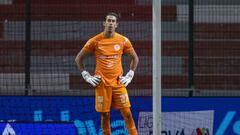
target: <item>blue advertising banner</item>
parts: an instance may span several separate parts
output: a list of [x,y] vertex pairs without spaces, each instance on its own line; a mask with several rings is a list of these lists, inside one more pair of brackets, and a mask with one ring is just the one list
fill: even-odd
[[[56,97],[44,96],[40,97],[30,96],[26,97],[22,96],[5,96],[0,98],[0,135],[3,131],[3,127],[8,123],[19,132],[18,128],[21,122],[26,122],[27,126],[21,126],[28,128],[28,126],[32,126],[34,124],[31,122],[37,122],[40,124],[35,125],[35,129],[42,127],[41,122],[68,122],[73,124],[61,126],[73,126],[75,129],[77,135],[83,134],[90,135],[101,135],[100,122],[100,114],[95,111],[94,104],[95,104],[94,97]],[[162,112],[178,112],[189,111],[214,110],[214,131],[213,129],[215,135],[236,135],[240,134],[240,108],[239,106],[240,102],[240,98],[207,98],[162,98]],[[152,112],[152,97],[130,97],[131,102],[132,106],[131,108],[136,125],[138,125],[138,118],[139,112]],[[127,134],[124,123],[119,111],[111,110],[111,126],[113,135],[123,134]],[[53,124],[49,126],[55,127],[58,124]],[[18,122],[18,123],[11,122],[13,121]],[[74,130],[68,131],[73,132]]]
[[0,130],[2,135],[77,135],[77,131],[73,123],[62,123],[44,122],[36,122],[32,123],[20,122],[12,122],[8,123],[0,123]]
[[162,103],[162,111],[166,112],[170,112],[191,111],[210,110],[214,110],[214,134],[217,135],[239,135],[240,133],[240,116],[239,118],[240,112],[240,105],[239,107],[240,102],[240,98],[217,98],[213,97],[215,98],[163,98]]
[[[0,98],[0,122],[3,122],[3,125],[6,125],[6,122],[13,121],[20,122],[25,121],[26,125],[22,126],[23,129],[33,125],[27,123],[36,122],[72,122],[75,128],[78,135],[101,135],[100,114],[95,111],[95,102],[94,97],[71,97],[59,96],[61,97],[44,96],[40,97],[36,96],[26,96],[28,97],[20,96],[5,96]],[[152,112],[152,97],[130,97],[132,114],[137,126],[139,112],[145,111],[146,112]],[[123,120],[119,111],[115,110],[111,110],[111,123],[112,135],[124,134],[126,135],[128,134]],[[21,124],[17,123],[10,123],[14,130],[17,128],[16,131],[19,132],[18,130]],[[41,130],[41,125],[35,125],[34,129],[40,128]],[[3,131],[0,123],[0,135]],[[68,135],[75,135],[73,134],[65,134]],[[53,124],[52,127],[57,126]],[[53,135],[58,135],[56,134],[50,134]],[[60,135],[65,135],[64,133]]]

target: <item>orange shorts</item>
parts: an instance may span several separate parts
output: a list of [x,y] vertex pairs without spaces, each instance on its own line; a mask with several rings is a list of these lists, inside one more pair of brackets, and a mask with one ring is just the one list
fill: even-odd
[[130,103],[128,94],[125,86],[121,85],[111,86],[106,86],[103,82],[99,84],[100,85],[96,87],[95,104],[95,108],[97,112],[109,112],[111,107],[115,108],[113,109],[118,109],[132,106],[130,104]]

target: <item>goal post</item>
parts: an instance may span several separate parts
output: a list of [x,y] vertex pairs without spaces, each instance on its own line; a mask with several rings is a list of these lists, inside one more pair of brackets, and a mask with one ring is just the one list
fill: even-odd
[[153,23],[152,27],[153,33],[153,135],[160,135],[161,133],[161,0],[153,0],[152,9]]

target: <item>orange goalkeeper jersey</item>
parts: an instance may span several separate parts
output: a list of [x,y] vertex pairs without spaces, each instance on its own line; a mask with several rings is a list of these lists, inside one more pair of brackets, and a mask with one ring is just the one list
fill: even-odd
[[113,37],[109,38],[104,37],[104,36],[103,32],[88,40],[86,44],[84,45],[83,50],[89,52],[94,53],[96,58],[96,68],[95,73],[96,75],[100,75],[102,77],[102,81],[106,84],[104,85],[111,86],[116,85],[116,83],[118,83],[119,76],[121,76],[123,72],[121,58],[122,60],[122,55],[123,53],[127,53],[133,50],[133,48],[131,42],[125,37],[118,33],[115,33]]

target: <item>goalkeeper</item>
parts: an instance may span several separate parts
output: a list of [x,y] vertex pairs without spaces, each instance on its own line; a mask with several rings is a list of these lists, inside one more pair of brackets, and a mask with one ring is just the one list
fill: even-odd
[[[138,135],[137,131],[131,112],[130,107],[130,103],[126,87],[131,81],[133,79],[134,73],[139,61],[138,57],[131,43],[127,38],[120,34],[114,31],[118,25],[118,15],[113,12],[109,12],[105,17],[105,21],[103,22],[104,30],[100,33],[87,41],[87,42],[78,54],[75,60],[77,65],[81,72],[82,76],[86,82],[90,83],[94,87],[96,92],[95,97],[95,107],[96,111],[101,113],[101,124],[104,135],[111,135],[110,122],[110,108],[119,109],[124,119],[127,128],[130,135]],[[96,59],[95,75],[92,76],[84,67],[83,60],[88,54],[94,54]],[[131,59],[130,68],[128,73],[124,76],[123,74],[122,63],[121,59],[123,54],[127,54]]]

